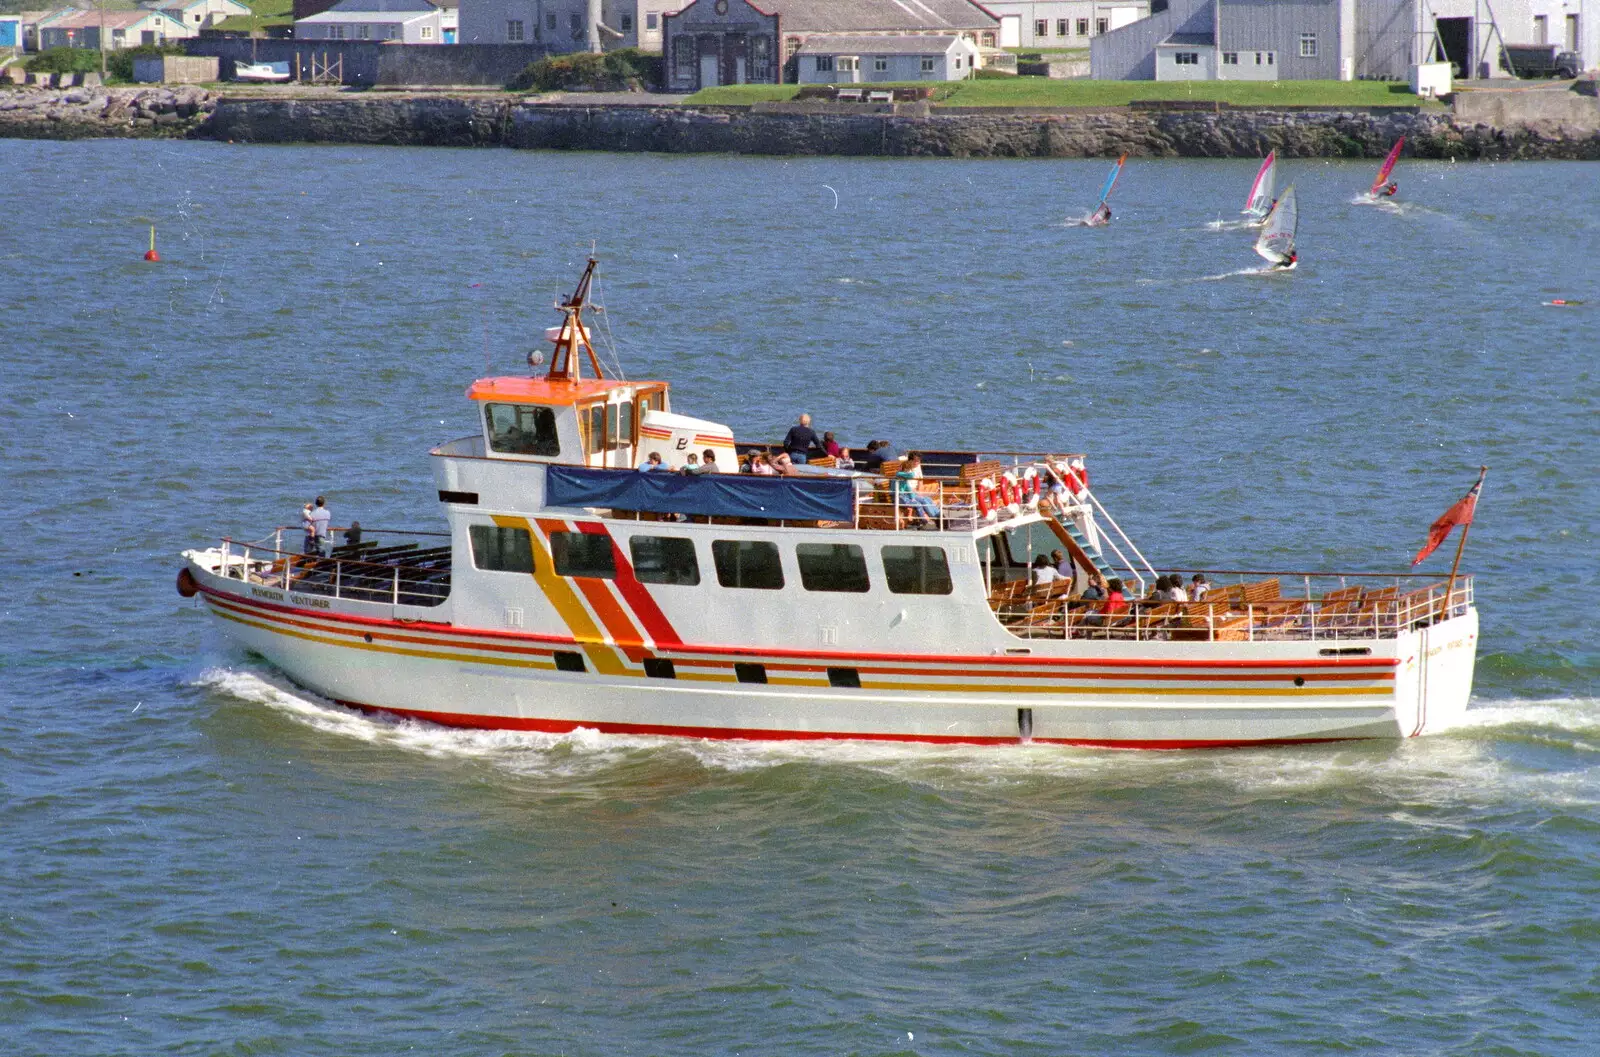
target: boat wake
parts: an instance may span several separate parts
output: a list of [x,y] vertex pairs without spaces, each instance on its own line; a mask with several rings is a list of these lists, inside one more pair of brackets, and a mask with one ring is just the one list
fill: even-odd
[[1253,230],[1259,228],[1263,221],[1246,219],[1228,220],[1219,218],[1203,225],[1204,230],[1216,232]]
[[[197,677],[194,684],[250,705],[259,705],[318,733],[360,741],[381,749],[483,764],[509,774],[546,780],[628,779],[641,765],[688,765],[732,775],[793,765],[860,768],[897,781],[945,786],[1048,782],[1150,785],[1217,783],[1250,794],[1303,790],[1369,789],[1410,805],[1528,798],[1558,804],[1600,804],[1600,698],[1503,701],[1474,705],[1450,731],[1401,742],[1356,742],[1207,751],[1152,752],[1048,746],[940,746],[879,742],[746,742],[603,734],[583,728],[568,734],[467,730],[361,712],[336,705],[271,674],[234,668],[211,668]],[[1507,759],[1509,746],[1530,745],[1553,757],[1535,771]]]

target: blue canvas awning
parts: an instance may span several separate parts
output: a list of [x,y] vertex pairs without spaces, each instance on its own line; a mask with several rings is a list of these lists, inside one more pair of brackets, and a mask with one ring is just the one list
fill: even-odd
[[817,520],[854,521],[854,484],[850,478],[812,477],[775,477],[716,473],[692,476],[671,472],[587,468],[553,464],[547,467],[546,503],[558,507],[603,507],[633,511],[788,520]]

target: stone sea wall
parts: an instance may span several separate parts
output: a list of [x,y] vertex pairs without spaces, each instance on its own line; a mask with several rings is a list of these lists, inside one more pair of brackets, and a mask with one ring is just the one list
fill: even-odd
[[624,151],[719,152],[773,155],[860,155],[926,157],[1100,157],[1125,151],[1139,157],[1259,157],[1271,148],[1288,157],[1381,157],[1397,136],[1405,134],[1411,156],[1470,159],[1600,159],[1600,102],[1573,94],[1570,104],[1524,119],[1501,110],[1470,120],[1451,112],[1393,108],[1365,110],[1104,108],[1043,111],[929,109],[924,103],[849,111],[836,104],[758,106],[753,108],[690,108],[678,106],[543,104],[501,95],[375,95],[348,93],[318,97],[230,97],[192,88],[76,89],[63,91],[15,90],[0,92],[0,135],[44,138],[103,136],[178,136],[261,143],[304,142]]

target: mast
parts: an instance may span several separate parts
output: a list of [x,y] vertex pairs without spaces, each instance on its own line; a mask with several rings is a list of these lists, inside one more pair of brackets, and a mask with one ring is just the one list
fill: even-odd
[[548,380],[574,382],[580,380],[582,367],[579,357],[580,346],[586,354],[596,380],[605,379],[596,351],[589,339],[587,327],[583,324],[582,313],[587,304],[592,280],[598,260],[591,256],[571,298],[554,306],[565,314],[565,320],[554,340],[555,348],[550,367],[546,376]]

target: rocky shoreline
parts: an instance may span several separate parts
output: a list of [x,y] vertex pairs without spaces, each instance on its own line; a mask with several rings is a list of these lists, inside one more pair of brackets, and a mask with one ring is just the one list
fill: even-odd
[[1406,135],[1410,156],[1464,159],[1600,159],[1600,102],[1575,96],[1525,119],[1475,120],[1451,110],[1180,107],[1086,108],[1032,111],[936,109],[920,104],[852,108],[836,104],[768,104],[751,107],[554,103],[503,95],[333,93],[318,97],[240,96],[187,87],[12,89],[0,92],[0,137],[64,139],[113,137],[206,139],[261,143],[330,143],[696,153],[937,157],[1100,157],[1126,151],[1138,157],[1259,157],[1271,148],[1288,157],[1379,157],[1399,135]]

